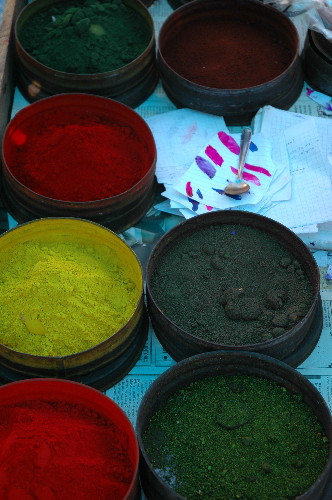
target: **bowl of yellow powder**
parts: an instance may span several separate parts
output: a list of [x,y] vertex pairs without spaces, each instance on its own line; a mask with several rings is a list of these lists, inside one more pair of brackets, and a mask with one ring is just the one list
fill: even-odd
[[147,332],[147,319],[144,306],[142,268],[134,252],[113,232],[95,223],[79,219],[67,218],[44,218],[18,226],[0,236],[0,315],[1,320],[0,341],[0,381],[7,382],[17,379],[35,377],[56,377],[79,381],[100,389],[110,387],[124,377],[136,362],[145,344]]

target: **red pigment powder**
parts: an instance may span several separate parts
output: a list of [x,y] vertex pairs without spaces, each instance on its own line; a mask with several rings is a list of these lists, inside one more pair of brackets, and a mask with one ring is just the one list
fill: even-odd
[[199,22],[181,23],[180,30],[173,34],[161,48],[161,53],[168,65],[181,76],[195,83],[212,88],[229,89],[238,89],[252,87],[269,81],[280,75],[290,64],[294,55],[278,32],[267,25],[259,24],[221,16],[199,19]]
[[63,402],[31,401],[28,402],[0,408],[0,498],[10,500],[93,500],[121,500],[126,496],[134,473],[133,465],[128,457],[129,437],[109,420],[87,408]]
[[76,123],[60,124],[51,124],[41,118],[40,123],[25,131],[17,130],[12,134],[11,141],[6,149],[6,159],[8,167],[16,179],[33,191],[46,197],[64,201],[79,202],[93,201],[115,196],[125,192],[140,181],[150,168],[153,160],[146,145],[130,126],[87,121],[83,117],[81,123],[76,117]]

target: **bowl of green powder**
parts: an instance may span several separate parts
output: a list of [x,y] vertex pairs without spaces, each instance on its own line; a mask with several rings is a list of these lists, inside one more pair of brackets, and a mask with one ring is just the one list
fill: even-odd
[[139,408],[136,425],[136,429],[141,455],[141,484],[148,500],[199,500],[243,499],[286,500],[329,500],[332,496],[332,421],[328,406],[314,385],[296,370],[285,363],[261,354],[245,352],[221,351],[197,355],[177,363],[157,378],[144,395]]
[[23,95],[30,102],[59,93],[74,92],[84,92],[113,98],[131,107],[139,106],[153,91],[158,81],[156,61],[154,23],[146,6],[138,0],[37,0],[28,4],[20,13],[15,24],[15,47],[17,70],[17,84]]
[[20,225],[0,236],[0,314],[1,322],[0,347],[0,378],[2,382],[34,377],[55,377],[79,381],[100,389],[112,386],[128,373],[139,357],[145,343],[147,334],[147,319],[144,306],[142,268],[134,252],[116,234],[100,225],[85,220],[65,218],[54,219],[46,218]]
[[252,351],[275,357],[295,367],[305,360],[316,346],[322,330],[322,307],[320,295],[320,277],[318,267],[308,248],[293,232],[283,225],[267,217],[243,211],[223,210],[196,216],[174,227],[158,241],[150,256],[147,268],[146,288],[147,304],[153,327],[162,345],[176,361],[199,353],[225,349]]

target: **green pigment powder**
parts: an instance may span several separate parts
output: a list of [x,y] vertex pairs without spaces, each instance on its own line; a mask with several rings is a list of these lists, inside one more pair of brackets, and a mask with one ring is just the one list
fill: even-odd
[[329,444],[322,427],[310,407],[303,402],[301,394],[295,394],[269,380],[244,376],[216,376],[196,381],[171,396],[151,418],[143,435],[143,442],[149,458],[160,477],[178,493],[191,500],[228,500],[232,499],[251,500],[289,500],[301,495],[317,480],[327,462],[329,450]]
[[225,224],[204,228],[189,235],[174,243],[160,259],[151,277],[150,286],[151,294],[165,315],[177,325],[189,333],[209,341],[230,345],[241,345],[262,342],[280,336],[300,321],[308,311],[313,301],[313,285],[303,265],[272,235],[250,226]]
[[142,16],[132,9],[123,4],[121,0],[73,0],[56,4],[35,14],[23,25],[19,38],[24,49],[34,58],[45,65],[59,71],[78,74],[91,74],[111,71],[122,67],[137,58],[147,47],[153,35],[150,27]]

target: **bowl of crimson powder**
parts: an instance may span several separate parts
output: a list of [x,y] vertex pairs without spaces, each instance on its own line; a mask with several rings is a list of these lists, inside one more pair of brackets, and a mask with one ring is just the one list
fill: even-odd
[[148,500],[199,500],[243,499],[286,500],[327,500],[332,498],[332,433],[331,416],[328,406],[315,386],[296,370],[285,363],[261,354],[229,351],[201,354],[179,362],[160,375],[149,388],[141,401],[137,416],[136,429],[141,455],[141,484]]
[[133,500],[137,498],[140,490],[138,475],[139,453],[135,430],[123,410],[112,400],[97,390],[75,382],[46,378],[14,382],[0,387],[0,427],[1,465],[0,496],[4,499],[58,499],[69,500],[76,498],[83,500]]
[[156,60],[154,23],[146,6],[138,0],[95,0],[91,1],[77,0],[37,0],[28,4],[18,16],[14,31],[18,87],[29,102],[60,93],[77,92],[84,92],[112,98],[133,108],[144,102],[153,91],[158,81],[158,74]]
[[91,220],[119,232],[133,225],[143,217],[152,204],[155,188],[156,147],[152,133],[145,121],[132,109],[114,100],[86,94],[60,94],[33,103],[19,111],[7,126],[2,148],[3,170],[3,196],[8,210],[19,223],[41,217],[76,217]]
[[322,330],[322,307],[320,295],[320,279],[318,267],[308,248],[292,231],[272,219],[245,211],[224,210],[196,216],[176,226],[160,239],[150,255],[146,276],[146,292],[149,314],[156,334],[163,346],[176,361],[199,353],[227,349],[256,352],[274,357],[296,367],[305,360],[316,346]]
[[176,9],[164,22],[159,34],[157,60],[164,89],[173,103],[179,107],[186,107],[209,113],[223,116],[229,125],[241,125],[248,124],[258,109],[266,105],[271,105],[283,109],[288,109],[300,94],[303,87],[303,76],[298,52],[299,44],[298,34],[295,27],[286,15],[271,6],[255,0],[209,0],[190,2]]

